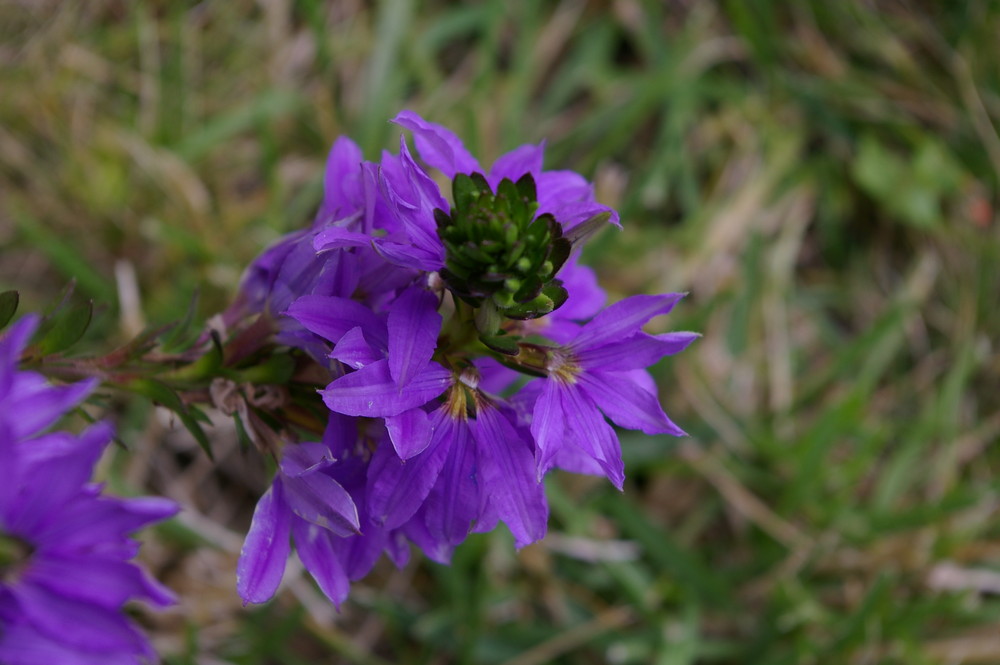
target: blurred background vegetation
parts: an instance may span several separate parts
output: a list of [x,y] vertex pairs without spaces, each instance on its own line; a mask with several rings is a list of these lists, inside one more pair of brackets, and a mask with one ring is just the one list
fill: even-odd
[[164,492],[187,505],[183,518],[153,534],[144,556],[182,596],[180,608],[158,615],[137,610],[168,664],[595,664],[1000,663],[1000,353],[1000,224],[995,211],[1000,154],[1000,4],[991,0],[817,0],[474,2],[259,0],[186,2],[6,0],[0,6],[0,289],[19,288],[24,309],[42,309],[74,278],[78,295],[107,305],[90,332],[93,344],[106,349],[146,326],[182,318],[198,292],[197,317],[204,321],[233,297],[242,268],[272,240],[308,222],[319,201],[325,151],[340,133],[356,139],[370,158],[397,145],[399,130],[386,121],[405,107],[454,129],[485,163],[520,143],[547,140],[547,167],[576,169],[595,180],[599,199],[620,209],[626,229],[599,236],[587,254],[613,298],[669,290],[691,293],[660,328],[698,330],[704,339],[656,368],[666,409],[692,436],[681,441],[623,434],[628,480],[623,495],[598,480],[566,476],[550,478],[551,536],[516,554],[506,531],[470,539],[448,568],[416,560],[401,572],[381,564],[337,615],[294,565],[285,591],[268,607],[243,609],[235,593],[235,559],[265,473],[240,453],[230,430],[216,428],[218,466],[213,466],[182,433],[142,405],[114,404],[122,436],[133,451],[108,462],[109,481],[121,492]]

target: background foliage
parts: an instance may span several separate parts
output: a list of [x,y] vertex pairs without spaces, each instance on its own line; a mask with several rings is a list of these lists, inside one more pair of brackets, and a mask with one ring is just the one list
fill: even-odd
[[87,335],[105,350],[147,326],[182,318],[198,292],[197,316],[203,320],[227,304],[243,267],[270,241],[308,221],[319,200],[324,155],[337,134],[351,135],[372,159],[399,139],[386,120],[407,107],[455,130],[484,163],[522,142],[548,140],[547,167],[577,169],[595,180],[600,201],[620,207],[626,230],[601,235],[588,254],[613,297],[678,289],[691,294],[661,328],[701,330],[701,342],[657,368],[665,409],[692,435],[683,441],[623,435],[628,478],[624,495],[593,479],[563,476],[548,485],[553,514],[549,539],[515,554],[506,532],[472,538],[449,568],[416,561],[400,572],[381,565],[337,615],[300,573],[269,607],[241,609],[234,590],[235,556],[267,474],[254,455],[242,455],[229,428],[215,428],[217,467],[156,411],[124,401],[109,401],[130,453],[108,461],[105,474],[118,491],[167,493],[186,505],[184,516],[154,534],[144,556],[183,597],[182,606],[161,616],[137,610],[169,664],[441,663],[566,664],[1000,663],[1000,489],[996,443],[1000,433],[1000,228],[995,211],[1000,152],[1000,7],[995,1],[654,1],[471,2],[264,0],[165,2],[0,1],[0,289],[18,288],[23,309],[42,309],[74,278],[79,296],[107,304]]

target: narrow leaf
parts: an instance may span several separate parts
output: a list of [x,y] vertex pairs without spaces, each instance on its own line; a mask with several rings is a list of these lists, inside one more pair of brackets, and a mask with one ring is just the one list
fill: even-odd
[[10,321],[16,312],[19,301],[19,295],[17,291],[11,290],[0,293],[0,329],[3,329]]
[[50,321],[47,331],[38,342],[38,347],[41,354],[48,355],[64,351],[77,342],[85,333],[91,321],[93,313],[93,301],[71,305],[57,311]]
[[141,378],[133,381],[125,386],[126,389],[150,399],[175,413],[185,427],[196,440],[211,460],[215,460],[207,437],[197,419],[184,404],[181,398],[170,386],[151,378]]

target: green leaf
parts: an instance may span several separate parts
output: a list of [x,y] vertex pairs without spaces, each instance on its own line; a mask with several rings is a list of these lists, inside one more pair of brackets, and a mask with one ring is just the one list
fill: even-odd
[[291,380],[295,370],[296,363],[293,357],[286,353],[271,356],[261,363],[248,368],[241,372],[241,380],[255,384],[284,384]]
[[0,292],[0,329],[3,329],[10,321],[16,312],[19,302],[19,292],[12,290]]
[[224,352],[218,332],[212,330],[211,337],[211,347],[195,361],[169,373],[169,379],[183,381],[195,381],[227,375],[224,365]]
[[65,351],[78,341],[85,333],[92,319],[93,311],[93,301],[75,304],[58,309],[49,320],[44,333],[38,343],[39,352],[43,355],[48,355]]
[[169,353],[185,350],[191,346],[196,340],[197,330],[192,334],[192,324],[195,318],[196,313],[199,300],[199,295],[197,290],[192,296],[187,310],[183,318],[167,332],[161,343],[164,352]]
[[211,460],[215,461],[209,441],[197,418],[191,413],[175,390],[163,382],[150,378],[139,378],[127,384],[123,388],[136,394],[144,396],[174,412],[192,435]]

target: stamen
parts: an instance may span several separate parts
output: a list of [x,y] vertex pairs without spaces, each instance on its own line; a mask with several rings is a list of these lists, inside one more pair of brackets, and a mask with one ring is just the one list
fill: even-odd
[[564,385],[572,385],[576,383],[576,377],[581,373],[582,369],[577,362],[575,358],[571,353],[564,349],[552,349],[549,353],[546,367],[549,377]]

